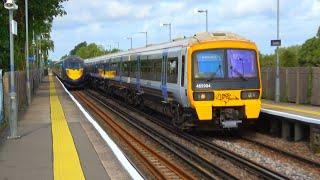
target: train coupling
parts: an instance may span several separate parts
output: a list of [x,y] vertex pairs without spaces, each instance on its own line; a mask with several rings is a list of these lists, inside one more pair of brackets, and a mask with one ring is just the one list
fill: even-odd
[[226,129],[237,128],[238,128],[238,126],[241,122],[242,124],[242,120],[225,120],[221,122],[222,127]]

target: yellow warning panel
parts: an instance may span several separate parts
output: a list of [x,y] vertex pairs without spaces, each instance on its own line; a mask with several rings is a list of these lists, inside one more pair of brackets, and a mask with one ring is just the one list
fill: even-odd
[[53,162],[54,180],[81,180],[85,179],[81,166],[77,151],[70,131],[62,108],[61,104],[57,95],[54,83],[52,76],[50,76],[50,104],[51,116],[52,128],[53,150]]

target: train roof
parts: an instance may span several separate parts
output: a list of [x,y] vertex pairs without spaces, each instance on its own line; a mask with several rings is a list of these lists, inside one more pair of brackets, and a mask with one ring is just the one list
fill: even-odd
[[54,64],[57,64],[64,61],[72,59],[74,60],[85,61],[83,59],[77,56],[68,56],[60,60],[55,62]]
[[179,47],[183,47],[190,46],[194,44],[213,41],[233,40],[240,41],[249,42],[253,43],[253,42],[237,34],[229,32],[224,32],[220,31],[218,32],[206,32],[198,33],[193,36],[189,37],[184,37],[175,39],[173,40],[174,41],[157,44],[153,44],[149,45],[146,47],[137,48],[126,51],[119,52],[105,55],[97,57],[86,59],[85,58],[85,63],[93,63],[97,61],[123,56],[130,54],[141,53],[155,50],[171,48]]

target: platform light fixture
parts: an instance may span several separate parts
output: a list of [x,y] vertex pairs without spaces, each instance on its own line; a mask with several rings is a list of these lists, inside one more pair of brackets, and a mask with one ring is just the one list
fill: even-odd
[[26,45],[25,49],[26,61],[26,86],[27,100],[29,106],[31,103],[31,98],[30,81],[30,75],[29,58],[29,29],[28,12],[28,0],[25,0],[25,14],[26,32]]
[[200,13],[205,13],[206,15],[206,32],[208,32],[208,10],[206,9],[195,9],[195,12]]
[[172,39],[171,30],[171,23],[160,23],[160,26],[163,27],[167,26],[169,30],[169,41],[170,43]]
[[147,48],[148,42],[148,32],[146,31],[142,31],[137,33],[144,34],[145,34],[145,45]]
[[127,37],[124,39],[130,40],[130,49],[132,49],[132,39],[134,39],[130,36],[131,37]]
[[15,28],[14,26],[15,24],[13,18],[13,12],[18,9],[18,7],[15,2],[14,0],[8,0],[4,3],[4,7],[9,11],[9,28],[10,34],[9,32],[10,46],[10,94],[9,92],[10,100],[10,107],[9,120],[10,134],[9,139],[15,139],[19,138],[18,134],[17,125],[17,97],[15,89],[15,85],[14,60],[14,41],[13,32]]
[[[276,51],[276,80],[275,89],[276,87],[275,92],[275,101],[278,102],[280,101],[280,85],[279,64],[279,46],[277,46]],[[280,7],[279,0],[277,0],[277,40],[280,40],[279,29],[280,24],[279,21]]]

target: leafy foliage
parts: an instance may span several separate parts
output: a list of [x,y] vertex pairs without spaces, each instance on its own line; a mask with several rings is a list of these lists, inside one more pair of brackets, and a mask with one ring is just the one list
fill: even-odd
[[302,46],[298,56],[299,60],[299,64],[303,66],[320,66],[320,38],[315,37],[306,41]]
[[62,59],[69,55],[74,55],[80,57],[84,59],[90,58],[107,54],[114,53],[120,51],[120,50],[115,48],[110,50],[105,50],[103,46],[102,45],[98,45],[94,43],[88,44],[86,43],[88,42],[84,41],[76,45],[69,53],[70,54],[65,55],[62,57],[60,58]]
[[96,45],[95,43],[92,43],[87,46],[80,47],[75,54],[75,55],[84,59],[90,58],[93,57],[100,56],[105,54],[105,50],[104,50],[103,46]]
[[[283,67],[293,67],[298,66],[298,54],[301,48],[301,46],[297,45],[293,46],[292,46],[284,48],[279,48],[279,56],[280,66]],[[275,66],[276,62],[276,58],[275,54],[263,55],[261,53],[260,58],[261,66],[264,67],[271,67]]]
[[[44,60],[47,61],[48,59],[48,51],[54,49],[54,43],[51,39],[50,34],[54,17],[58,16],[62,16],[66,14],[62,6],[63,1],[64,2],[68,0],[29,0],[28,10],[29,12],[29,42],[28,46],[30,54],[35,53],[35,50],[32,45],[33,30],[37,38],[36,42],[39,48],[40,48],[39,44],[41,43],[41,49],[44,55]],[[18,10],[14,11],[14,20],[17,21],[18,27],[18,34],[15,38],[15,43],[14,41],[15,49],[15,66],[17,70],[23,70],[25,66],[25,41],[26,37],[25,30],[25,1],[21,0],[16,1],[18,6]],[[9,29],[8,10],[3,7],[3,5],[0,5],[0,68],[8,70],[9,58]],[[40,38],[40,34],[45,34],[45,37]]]
[[75,46],[74,49],[71,50],[69,54],[72,55],[76,55],[76,53],[80,48],[85,47],[87,46],[87,42],[85,41],[83,42],[82,42]]

